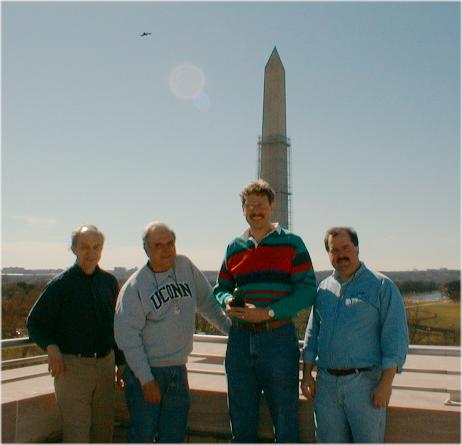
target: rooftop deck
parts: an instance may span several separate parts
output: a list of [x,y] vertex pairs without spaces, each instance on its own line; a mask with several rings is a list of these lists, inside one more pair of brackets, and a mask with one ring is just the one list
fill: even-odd
[[[403,372],[396,376],[388,414],[386,437],[386,442],[417,443],[460,443],[460,347],[423,347],[411,346]],[[58,410],[54,396],[53,380],[48,373],[46,364],[34,364],[20,368],[8,369],[10,363],[2,362],[2,443],[54,442],[60,440],[61,430]],[[227,337],[195,335],[194,349],[188,364],[189,378],[192,395],[192,402],[188,425],[188,442],[227,442],[230,437],[229,420],[226,399],[226,381],[223,364]],[[312,403],[300,396],[300,412],[301,438],[303,442],[315,442]],[[117,399],[115,442],[125,443],[128,418],[123,393],[119,391]],[[259,437],[262,442],[271,442],[273,438],[269,414],[266,405],[262,402]]]

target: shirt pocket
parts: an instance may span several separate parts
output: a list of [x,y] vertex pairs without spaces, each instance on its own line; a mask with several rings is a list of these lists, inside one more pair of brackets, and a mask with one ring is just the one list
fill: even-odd
[[344,303],[347,313],[351,316],[348,318],[352,318],[357,321],[361,320],[365,321],[369,321],[376,318],[379,314],[378,309],[373,303],[369,297],[367,292],[363,291],[357,291],[345,296]]
[[105,318],[106,321],[111,321],[114,316],[115,304],[115,298],[112,292],[108,289],[100,289],[97,293],[97,306],[101,316]]
[[327,290],[319,291],[314,308],[315,315],[320,323],[325,322],[333,318],[339,299],[333,292]]

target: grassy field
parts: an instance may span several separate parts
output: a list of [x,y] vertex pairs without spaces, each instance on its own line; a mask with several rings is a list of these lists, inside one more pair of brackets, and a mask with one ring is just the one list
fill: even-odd
[[409,308],[408,311],[411,313],[417,314],[417,318],[421,324],[425,324],[425,325],[438,328],[455,329],[460,329],[460,303],[448,302],[447,303],[419,304]]
[[410,343],[414,344],[435,345],[460,346],[460,321],[461,317],[460,308],[460,303],[456,303],[449,300],[443,301],[410,303],[407,307],[407,313],[409,329]]

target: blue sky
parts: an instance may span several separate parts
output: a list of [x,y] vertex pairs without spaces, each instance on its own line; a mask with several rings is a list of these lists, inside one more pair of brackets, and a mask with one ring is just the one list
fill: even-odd
[[[361,260],[380,271],[460,267],[460,3],[275,2],[135,3],[109,2],[2,2],[2,265],[34,268],[67,267],[74,259],[68,248],[71,230],[81,223],[95,223],[108,237],[101,265],[135,267],[145,262],[140,233],[148,222],[155,219],[169,223],[177,234],[177,250],[190,256],[202,269],[218,269],[227,243],[246,228],[238,196],[244,185],[257,176],[257,141],[261,131],[264,67],[275,45],[286,70],[287,132],[292,142],[293,230],[304,238],[316,270],[331,268],[323,247],[324,230],[333,225],[352,225],[359,232]],[[153,33],[150,37],[138,37],[143,30]]]

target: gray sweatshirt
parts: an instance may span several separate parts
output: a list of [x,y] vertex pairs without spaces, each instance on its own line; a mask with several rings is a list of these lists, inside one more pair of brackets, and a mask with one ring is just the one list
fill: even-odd
[[173,269],[165,272],[155,274],[147,264],[129,278],[120,291],[117,301],[114,325],[115,337],[118,346],[124,353],[128,365],[143,385],[153,379],[150,367],[160,367],[182,365],[186,363],[189,354],[192,350],[196,310],[223,333],[228,333],[231,322],[213,297],[211,286],[205,277],[189,259],[182,255],[177,255]]

